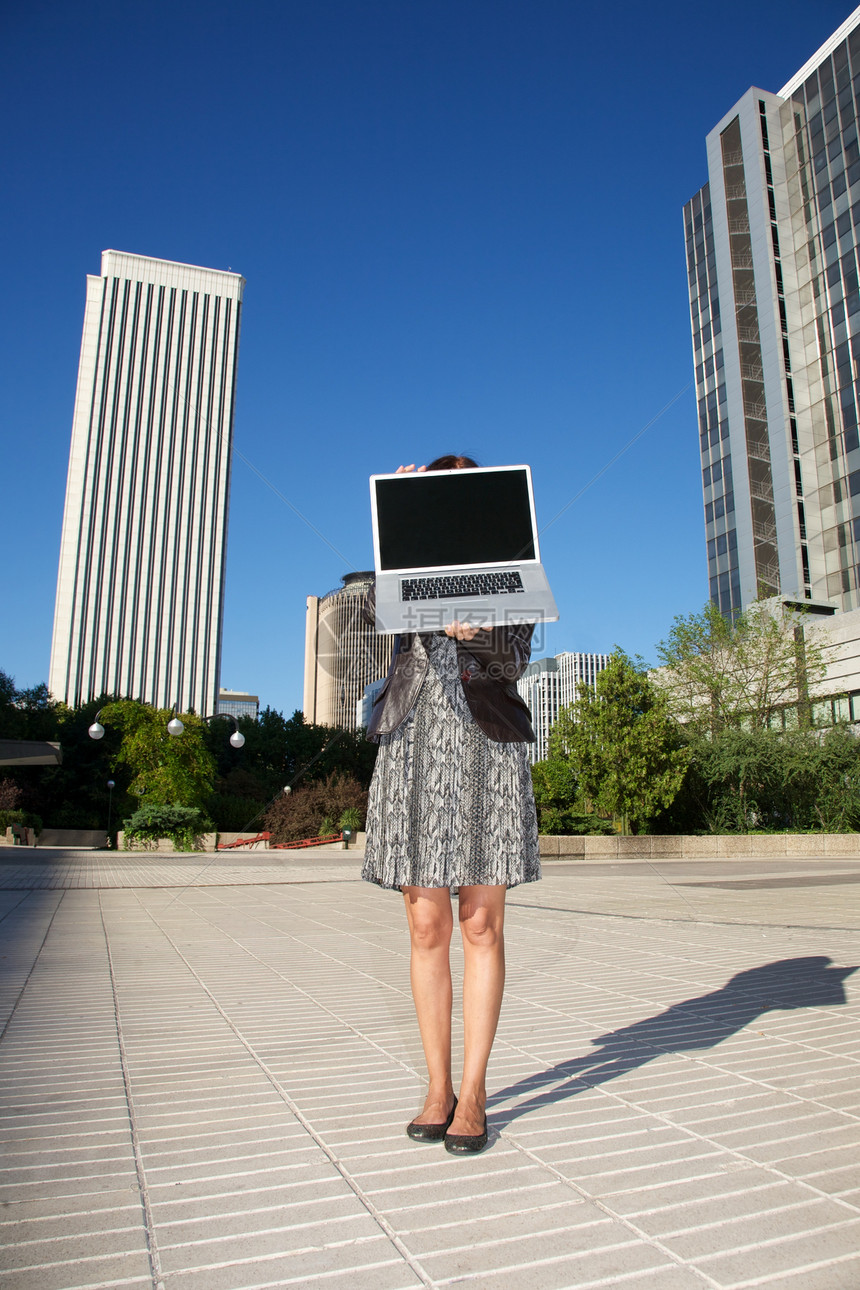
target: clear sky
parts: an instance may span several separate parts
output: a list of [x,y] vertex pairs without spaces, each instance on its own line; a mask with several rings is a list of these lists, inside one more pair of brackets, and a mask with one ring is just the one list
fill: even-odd
[[[151,0],[5,0],[0,20],[0,95],[3,101],[4,306],[0,315],[3,543],[0,666],[24,686],[47,679],[65,481],[87,273],[98,273],[104,247],[241,272],[247,279],[240,351],[221,682],[288,713],[301,706],[306,596],[333,589],[347,570],[372,565],[367,475],[448,452],[469,452],[484,464],[531,463],[545,558],[562,621],[541,631],[536,654],[622,647],[651,661],[675,614],[698,610],[708,597],[681,209],[706,179],[704,136],[751,84],[777,91],[852,11],[850,0],[743,0],[587,5],[571,0]],[[651,427],[594,482],[589,482],[651,421]]]

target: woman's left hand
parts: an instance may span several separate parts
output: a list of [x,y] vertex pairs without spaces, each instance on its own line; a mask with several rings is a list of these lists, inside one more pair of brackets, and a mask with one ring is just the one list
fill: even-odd
[[444,630],[447,635],[460,641],[469,641],[475,638],[479,631],[489,632],[493,629],[489,627],[476,628],[467,623],[462,623],[455,621],[445,627]]

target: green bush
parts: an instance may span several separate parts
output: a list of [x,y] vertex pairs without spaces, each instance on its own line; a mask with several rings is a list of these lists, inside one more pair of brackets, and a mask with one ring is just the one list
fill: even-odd
[[348,828],[354,833],[360,830],[363,825],[363,816],[361,811],[355,807],[348,807],[342,813],[336,827],[341,832]]
[[565,809],[554,806],[538,807],[539,832],[543,835],[580,836],[610,836],[616,832],[612,822],[602,817],[573,808]]
[[199,836],[211,822],[203,816],[199,808],[151,803],[145,803],[124,823],[125,844],[126,850],[135,842],[151,849],[161,838],[171,839],[176,850],[191,851],[199,849]]
[[37,814],[19,809],[0,811],[0,833],[4,833],[13,824],[19,824],[29,828],[37,834],[41,833],[43,826],[42,818]]
[[732,834],[794,832],[853,832],[860,829],[860,742],[849,731],[834,729],[823,735],[809,730],[787,731],[726,729],[711,738],[696,738],[689,743],[690,759],[684,784],[673,806],[654,822],[654,832]]

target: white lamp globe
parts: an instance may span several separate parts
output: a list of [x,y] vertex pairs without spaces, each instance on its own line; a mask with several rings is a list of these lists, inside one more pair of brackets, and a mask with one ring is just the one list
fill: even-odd
[[182,734],[184,730],[184,725],[180,719],[174,716],[169,722],[167,726],[168,733],[172,736],[176,737]]
[[96,720],[88,729],[88,733],[89,737],[95,740],[100,740],[104,735],[105,731],[103,726]]
[[231,734],[229,741],[232,747],[238,749],[244,746],[245,742],[245,737],[237,730]]

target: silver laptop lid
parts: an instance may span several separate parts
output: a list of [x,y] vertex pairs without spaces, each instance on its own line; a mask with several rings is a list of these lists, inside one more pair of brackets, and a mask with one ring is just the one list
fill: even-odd
[[530,467],[523,465],[402,474],[373,475],[370,479],[375,567],[377,573],[490,567],[500,565],[539,563],[540,559]]

